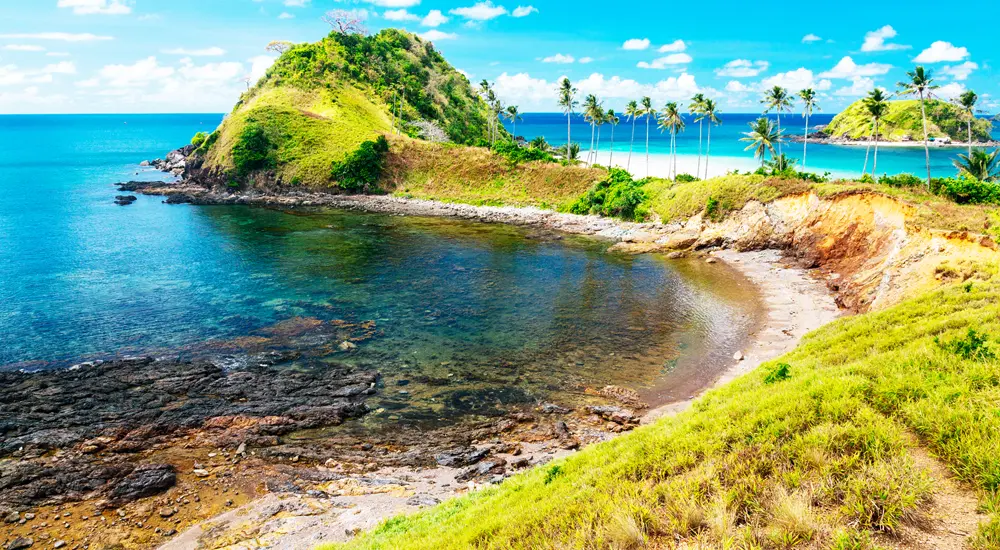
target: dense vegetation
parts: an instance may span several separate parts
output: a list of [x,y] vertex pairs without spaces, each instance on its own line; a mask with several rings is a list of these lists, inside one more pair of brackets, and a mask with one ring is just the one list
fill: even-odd
[[644,205],[648,198],[642,182],[635,181],[627,171],[619,168],[610,168],[608,175],[569,207],[569,211],[576,214],[594,214],[609,217],[615,217],[631,221],[641,221],[647,216],[647,211]]
[[[923,141],[923,130],[920,105],[920,100],[900,100],[888,102],[888,113],[881,119],[879,132],[882,140],[889,141],[902,141],[906,138],[916,141]],[[926,105],[928,136],[934,138],[948,137],[956,141],[968,141],[967,121],[961,107],[941,100],[927,100]],[[837,115],[823,132],[832,137],[847,137],[853,139],[867,139],[873,130],[872,119],[864,100],[859,100]],[[972,124],[973,139],[977,141],[989,141],[991,137],[990,132],[992,126],[989,120],[977,119]]]

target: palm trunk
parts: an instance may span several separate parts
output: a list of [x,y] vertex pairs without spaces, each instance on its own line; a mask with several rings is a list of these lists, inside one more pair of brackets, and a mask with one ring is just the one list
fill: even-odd
[[[971,159],[972,153],[972,135],[971,128],[972,118],[968,122],[968,154]],[[974,119],[974,113],[970,116],[973,117]]]
[[927,129],[926,120],[926,116],[923,90],[920,90],[920,96],[921,108],[925,151],[925,158],[927,174],[927,183],[928,189],[930,189],[931,183],[931,178],[929,156],[929,147]]
[[777,136],[778,143],[778,151],[779,157],[784,153],[782,153],[781,130],[781,126],[780,109],[777,113],[777,123],[778,137]]
[[596,163],[598,160],[599,155],[600,137],[601,129],[601,125],[597,125],[597,139],[596,146],[594,154],[594,162]]
[[647,115],[646,128],[646,177],[649,178],[649,116],[651,115]]
[[512,138],[512,142],[516,143],[516,119],[512,119],[512,127],[513,125],[512,131],[513,129]]
[[807,164],[807,151],[808,139],[809,131],[808,133],[809,125],[809,118],[808,113],[805,118],[804,148],[803,149],[803,171],[805,171]]
[[567,112],[567,143],[566,160],[568,164],[571,160],[571,112]]
[[708,179],[709,173],[710,146],[711,142],[710,135],[711,137],[711,125],[712,127],[711,120],[709,126],[707,133],[707,146],[706,151],[705,174],[705,179]]
[[636,117],[633,115],[632,126],[629,154],[628,156],[627,165],[626,171],[630,171],[630,162],[632,154],[634,143],[635,123]]
[[873,165],[872,178],[875,179],[876,178],[877,168],[878,150],[879,142],[879,122],[876,118],[875,125],[875,141],[874,154]]
[[590,147],[588,153],[588,165],[593,167],[594,149],[594,142],[596,126],[593,122],[591,123],[592,129],[592,139]]
[[673,132],[673,176],[675,183],[677,176],[677,138],[676,127]]
[[613,166],[613,159],[614,137],[615,125],[613,122],[612,127],[611,142],[609,162],[608,166],[609,168]]
[[700,174],[702,147],[702,145],[703,119],[702,121],[699,121],[699,142],[697,172]]
[[866,155],[865,162],[862,174],[867,174],[867,165],[870,157],[872,138],[872,134],[870,133],[868,144],[866,150]]

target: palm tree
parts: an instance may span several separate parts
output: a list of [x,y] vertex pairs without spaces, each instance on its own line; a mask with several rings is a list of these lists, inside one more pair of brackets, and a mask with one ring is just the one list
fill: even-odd
[[772,156],[775,156],[775,144],[782,140],[781,130],[776,130],[774,123],[765,117],[762,117],[753,122],[749,123],[750,128],[750,132],[745,132],[744,137],[739,140],[751,143],[743,150],[753,150],[755,158],[761,159],[761,166],[763,169],[765,162],[767,153],[770,152]]
[[685,128],[685,124],[678,105],[676,102],[668,102],[665,107],[659,119],[658,126],[661,130],[669,130],[671,135],[672,180],[676,181],[676,137],[677,133]]
[[652,107],[651,98],[647,96],[642,98],[640,114],[646,118],[646,177],[649,177],[649,126],[650,118],[656,116],[657,110]]
[[1000,180],[1000,149],[995,149],[992,153],[988,153],[983,150],[973,150],[969,155],[964,155],[960,154],[958,159],[952,160],[955,167],[959,169],[960,173],[968,175],[980,181],[987,182],[992,182]]
[[926,98],[932,97],[931,91],[939,87],[933,84],[932,72],[925,70],[923,66],[918,66],[912,71],[907,72],[908,80],[904,82],[899,82],[898,86],[902,95],[915,95],[919,96],[921,107],[927,176],[927,184],[929,189],[931,181],[929,150],[925,102]]
[[584,100],[583,105],[583,113],[585,121],[589,122],[592,128],[592,137],[587,159],[588,164],[593,165],[592,156],[594,151],[594,147],[597,121],[600,117],[600,103],[594,94],[588,94]]
[[[700,115],[704,103],[706,98],[703,93],[697,93],[692,98],[691,103],[689,106],[689,113],[693,115]],[[702,132],[703,126],[702,119],[696,117],[696,120],[699,124],[699,139],[697,173],[700,174],[702,147]]]
[[[702,111],[696,120],[700,122],[705,119],[709,122],[707,136],[707,143],[705,165],[705,179],[708,179],[710,150],[711,142],[711,126],[721,124],[721,120],[718,116],[716,103],[710,99],[706,99],[703,104]],[[702,177],[699,172],[698,177]]]
[[[764,115],[773,110],[777,116],[777,130],[780,135],[781,131],[781,112],[791,112],[792,102],[786,89],[779,86],[775,86],[766,92],[760,102],[765,105]],[[779,140],[778,145],[779,155],[781,152],[781,143]]]
[[512,122],[513,127],[512,130],[512,139],[516,141],[516,124],[518,120],[523,120],[519,109],[516,105],[512,105],[507,107],[505,114],[505,117]]
[[968,156],[972,157],[972,124],[975,119],[975,106],[978,100],[978,96],[973,90],[966,90],[957,100],[957,104],[962,108],[963,113],[967,120],[968,134]]
[[875,142],[874,159],[872,177],[875,178],[877,170],[877,161],[879,138],[879,126],[881,119],[885,117],[888,113],[889,109],[888,99],[881,89],[875,88],[864,100],[864,105],[866,109],[871,116],[874,124],[874,132]]
[[596,113],[596,118],[595,123],[597,127],[597,143],[593,158],[593,162],[596,163],[598,159],[599,148],[600,144],[600,134],[602,125],[607,122],[607,117],[606,113],[603,108],[599,106]]
[[571,162],[573,159],[571,155],[572,150],[571,137],[571,116],[578,103],[575,99],[577,89],[572,86],[570,80],[564,77],[561,82],[558,99],[558,104],[563,110],[567,117],[567,134],[566,157],[566,162]]
[[611,144],[609,162],[608,164],[609,168],[613,166],[613,158],[614,136],[615,128],[620,122],[620,118],[613,110],[609,109],[606,114],[605,118],[607,123],[611,124]]
[[630,163],[634,142],[635,122],[641,112],[637,102],[633,100],[628,103],[625,110],[625,115],[630,119],[632,127],[629,154],[627,164],[626,171],[630,171]]
[[807,148],[809,132],[809,119],[814,110],[819,110],[817,103],[815,90],[811,88],[801,90],[798,94],[803,103],[803,116],[805,119],[805,128],[803,154],[803,170],[805,170],[807,161]]

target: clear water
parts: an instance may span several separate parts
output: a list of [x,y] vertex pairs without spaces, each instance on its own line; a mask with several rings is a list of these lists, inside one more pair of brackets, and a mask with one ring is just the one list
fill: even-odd
[[[748,124],[760,116],[753,114],[726,114],[721,115],[723,123],[711,129],[711,144],[712,164],[720,170],[754,170],[759,165],[750,151],[743,151],[747,144],[739,141],[748,130]],[[866,147],[823,145],[811,143],[806,157],[808,170],[816,172],[830,171],[834,177],[858,177],[865,166]],[[517,125],[517,134],[529,140],[537,136],[544,136],[551,145],[565,145],[567,136],[566,117],[560,113],[527,113]],[[920,175],[926,173],[924,148],[884,148],[879,149],[878,172],[892,174],[907,172]],[[692,174],[695,170],[699,147],[699,128],[690,116],[685,115],[687,127],[677,138],[677,151],[685,167],[690,164]],[[950,176],[957,174],[952,161],[963,148],[931,148],[931,170],[934,177]],[[636,121],[634,147],[631,167],[633,172],[644,176],[646,136],[645,119]],[[615,129],[614,161],[623,163],[628,155],[632,124],[622,117],[622,121]],[[589,148],[591,141],[591,129],[581,116],[575,114],[571,121],[572,141],[580,143],[584,155]],[[669,134],[660,132],[652,120],[649,132],[649,151],[651,155],[664,156],[669,154]],[[782,130],[786,136],[804,134],[806,121],[799,113],[781,116]],[[606,162],[610,149],[611,125],[604,125],[601,132],[601,162]],[[785,143],[782,148],[787,155],[801,161],[803,154],[803,143]],[[810,128],[832,121],[834,114],[817,113],[810,118]],[[1000,128],[994,128],[994,138],[1000,140]],[[505,122],[508,130],[512,129],[510,122]],[[651,175],[661,175],[654,169]]]
[[220,121],[220,116],[174,115],[168,116],[0,117],[0,343],[0,364],[10,368],[51,368],[88,358],[127,353],[185,354],[211,341],[228,350],[270,345],[267,335],[314,323],[374,321],[376,335],[346,354],[334,342],[310,340],[308,332],[279,346],[303,348],[313,359],[349,362],[383,372],[386,390],[377,399],[416,419],[479,412],[499,404],[526,402],[613,383],[639,388],[666,388],[656,399],[684,398],[712,378],[756,323],[757,302],[747,282],[722,265],[669,261],[656,255],[630,256],[607,253],[607,243],[499,225],[478,224],[440,218],[402,217],[331,210],[293,211],[227,206],[167,206],[157,197],[142,197],[128,208],[113,205],[116,180],[163,177],[154,171],[135,174],[139,161],[156,157]]

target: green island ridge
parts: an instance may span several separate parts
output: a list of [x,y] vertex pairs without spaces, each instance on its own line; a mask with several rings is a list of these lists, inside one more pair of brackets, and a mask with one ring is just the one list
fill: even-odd
[[[892,142],[913,141],[920,142],[923,138],[923,130],[920,101],[916,99],[888,101],[888,113],[881,119],[879,131],[880,140]],[[968,132],[967,119],[959,106],[940,100],[932,99],[926,101],[927,127],[928,137],[934,139],[948,138],[957,142],[968,142]],[[833,139],[868,139],[873,130],[872,120],[863,99],[854,102],[832,120],[822,131]],[[974,119],[971,127],[973,142],[991,142],[991,121],[983,119]]]
[[[625,252],[681,250],[689,254],[707,246],[775,247],[815,253],[811,266],[854,275],[861,269],[846,264],[866,261],[895,237],[880,228],[885,211],[901,220],[896,228],[916,244],[903,255],[930,270],[906,279],[890,300],[874,308],[872,296],[880,291],[878,275],[856,283],[851,304],[857,312],[808,335],[794,351],[698,398],[690,409],[572,455],[412,515],[393,518],[348,543],[323,548],[831,548],[842,550],[894,547],[891,538],[928,520],[936,489],[925,463],[938,459],[977,500],[984,520],[970,538],[974,549],[1000,548],[1000,277],[992,238],[998,223],[995,184],[987,184],[986,199],[971,200],[945,182],[930,190],[914,177],[863,182],[833,181],[785,169],[699,180],[633,179],[623,170],[567,164],[546,152],[524,158],[522,149],[490,146],[489,110],[468,81],[425,42],[403,31],[387,30],[370,37],[333,33],[318,44],[296,45],[282,55],[260,83],[245,94],[225,122],[195,151],[205,178],[228,180],[228,185],[384,192],[399,196],[480,205],[545,206],[576,213],[615,216],[631,221],[675,222],[697,220],[701,234]],[[707,231],[753,227],[751,216],[765,207],[794,212],[810,208],[823,212],[803,235],[729,242],[724,236],[704,238]],[[884,140],[920,139],[922,133],[919,101],[894,101],[882,123]],[[944,101],[927,102],[929,135],[965,141],[966,126],[957,109]],[[377,186],[356,186],[339,179],[346,160],[367,148],[375,152]],[[865,138],[871,122],[857,101],[824,130],[833,137]],[[403,88],[403,135],[393,135],[393,90]],[[933,252],[941,241],[970,254],[938,258]],[[989,139],[989,122],[974,122],[973,139]],[[868,234],[852,233],[857,225],[872,228]],[[511,140],[500,128],[498,141]]]

